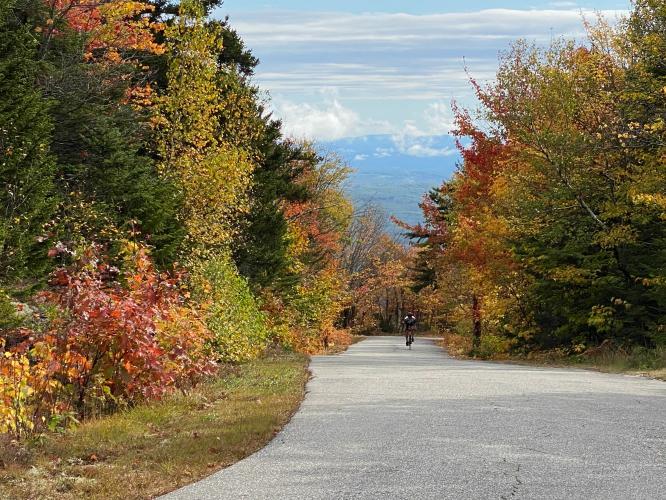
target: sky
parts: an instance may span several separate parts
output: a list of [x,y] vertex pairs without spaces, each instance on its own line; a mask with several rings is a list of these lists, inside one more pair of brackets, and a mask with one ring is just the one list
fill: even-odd
[[475,104],[467,73],[480,81],[492,79],[498,64],[498,55],[507,49],[513,40],[524,38],[539,44],[547,44],[552,38],[561,36],[582,38],[582,16],[592,18],[596,10],[615,20],[629,8],[629,0],[526,1],[498,0],[494,1],[480,0],[448,1],[442,0],[280,0],[226,0],[215,13],[216,17],[229,16],[231,22],[261,62],[254,79],[270,98],[273,112],[283,120],[288,133],[297,137],[322,141],[381,134],[395,136],[396,147],[408,143],[416,155],[448,154],[431,147],[413,148],[421,140],[427,147],[428,137],[446,134],[450,129],[452,99],[469,108]]

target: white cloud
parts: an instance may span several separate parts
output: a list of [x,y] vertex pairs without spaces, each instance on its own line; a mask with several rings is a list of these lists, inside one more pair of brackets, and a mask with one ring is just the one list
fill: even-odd
[[457,154],[457,149],[449,147],[441,148],[436,145],[438,136],[449,134],[453,126],[451,109],[449,105],[439,101],[429,104],[424,113],[424,121],[426,128],[421,128],[413,121],[405,121],[402,130],[392,135],[393,143],[398,152],[406,155],[418,157],[445,157]]
[[336,99],[328,99],[323,105],[315,105],[307,103],[296,103],[289,101],[281,101],[273,103],[274,113],[283,120],[286,134],[292,137],[326,141],[349,137],[366,135],[372,133],[385,133],[389,131],[390,125],[382,121],[362,119],[358,113],[343,105]]
[[430,135],[442,135],[450,133],[454,126],[453,121],[451,107],[450,103],[439,102],[430,103],[425,112],[425,120],[428,127],[427,134]]
[[326,107],[318,107],[305,103],[283,102],[277,109],[277,114],[283,119],[287,134],[299,138],[331,140],[351,135],[358,127],[360,116],[355,112],[343,106],[335,99]]
[[[445,135],[450,132],[452,125],[450,106],[440,101],[429,104],[424,112],[425,128],[420,128],[415,121],[405,120],[400,127],[396,128],[386,121],[362,118],[359,113],[342,104],[332,91],[327,93],[324,103],[320,104],[303,103],[281,100],[272,103],[273,113],[283,121],[285,132],[288,136],[300,139],[330,141],[348,137],[358,137],[379,134],[390,134],[396,149],[378,148],[372,155],[377,158],[390,156],[397,151],[403,154],[422,157],[445,156],[455,154],[455,150],[436,148],[432,146],[432,136]],[[367,159],[369,155],[363,155],[354,159],[360,161]]]
[[373,156],[377,158],[382,158],[389,157],[393,155],[395,151],[393,148],[376,148],[375,152],[374,152]]
[[577,7],[577,2],[573,1],[554,1],[549,3],[550,7],[558,9],[572,9]]
[[[575,9],[571,2],[554,2],[551,9],[544,10],[530,9],[490,9],[468,12],[416,15],[400,13],[353,13],[291,12],[283,11],[253,14],[252,18],[247,19],[243,16],[238,16],[231,20],[233,24],[246,39],[252,47],[274,46],[283,44],[311,45],[321,43],[333,44],[384,43],[410,45],[426,42],[460,40],[461,35],[467,43],[521,37],[549,37],[551,28],[556,27],[560,33],[579,34],[583,32],[581,23],[581,9]],[[609,10],[601,12],[612,18],[626,11]],[[589,9],[582,12],[593,13]]]
[[442,157],[451,156],[457,154],[456,148],[447,148],[435,147],[436,136],[430,135],[425,135],[426,133],[414,127],[413,124],[407,123],[404,130],[401,133],[393,135],[392,140],[396,148],[401,154],[418,157]]
[[[255,81],[274,96],[273,110],[283,119],[287,133],[297,137],[326,140],[371,134],[390,134],[396,137],[423,137],[448,133],[452,126],[450,102],[454,98],[463,105],[474,106],[475,98],[466,69],[481,83],[491,81],[496,73],[498,52],[506,49],[514,39],[523,38],[538,44],[548,43],[554,36],[580,37],[584,32],[582,16],[592,11],[575,8],[575,1],[553,0],[547,10],[528,9],[520,10],[494,9],[471,12],[419,15],[380,13],[369,14],[275,11],[237,14],[230,21],[261,61]],[[402,146],[402,151],[421,156],[447,155],[449,151],[421,142]],[[626,11],[602,11],[610,19],[616,18]]]

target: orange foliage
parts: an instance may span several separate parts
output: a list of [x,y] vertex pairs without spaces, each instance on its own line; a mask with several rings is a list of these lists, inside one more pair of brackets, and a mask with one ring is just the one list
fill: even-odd
[[48,5],[51,17],[47,22],[46,34],[50,35],[57,34],[59,21],[65,22],[68,28],[87,35],[86,46],[86,60],[105,60],[112,63],[121,62],[121,54],[125,51],[135,51],[162,54],[165,48],[155,41],[154,33],[164,29],[163,24],[152,22],[146,15],[154,10],[154,6],[146,2],[119,0],[84,1],[80,0],[48,0]]
[[13,374],[4,373],[13,355],[31,360],[25,383],[33,397],[22,403],[29,408],[33,424],[49,423],[66,415],[84,417],[111,407],[139,400],[159,398],[174,388],[186,390],[214,372],[215,366],[208,348],[212,336],[196,312],[186,305],[180,277],[157,274],[144,249],[139,251],[134,256],[132,271],[124,274],[125,287],[118,282],[119,271],[99,257],[96,249],[92,248],[73,267],[60,269],[54,275],[51,289],[40,296],[43,309],[55,308],[55,317],[42,330],[36,328],[24,342],[12,348],[12,353],[0,358],[4,379]]

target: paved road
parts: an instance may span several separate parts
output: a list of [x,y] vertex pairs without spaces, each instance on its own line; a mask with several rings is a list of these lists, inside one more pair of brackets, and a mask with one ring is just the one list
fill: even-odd
[[384,337],[363,340],[341,356],[313,358],[313,374],[303,406],[283,432],[266,448],[247,459],[203,481],[170,495],[170,499],[620,499],[666,499],[666,383],[631,377],[565,369],[548,369],[452,360],[428,340],[417,339],[414,350],[408,352],[398,338]]

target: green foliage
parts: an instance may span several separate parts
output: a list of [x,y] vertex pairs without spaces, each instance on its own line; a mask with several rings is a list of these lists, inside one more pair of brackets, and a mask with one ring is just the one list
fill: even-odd
[[227,142],[248,152],[254,166],[252,181],[252,194],[248,212],[243,219],[243,233],[233,244],[234,258],[242,274],[247,277],[255,288],[271,287],[283,290],[294,282],[294,276],[289,271],[288,251],[290,243],[288,235],[288,222],[283,211],[285,205],[291,202],[307,200],[307,190],[297,182],[303,171],[303,161],[313,161],[313,154],[302,145],[283,139],[280,122],[275,120],[265,112],[259,89],[248,79],[258,62],[246,49],[235,31],[225,24],[221,28],[223,47],[219,55],[218,90],[221,101],[217,116],[220,124],[220,136]]
[[234,265],[228,258],[218,257],[203,264],[195,271],[193,279],[196,300],[205,305],[206,322],[208,327],[214,334],[213,345],[216,353],[221,361],[238,363],[256,358],[267,346],[268,333],[265,314],[260,310],[246,280],[239,275]]
[[39,66],[36,56],[37,47],[28,25],[21,23],[15,12],[16,2],[12,0],[0,0],[0,110],[0,177],[3,187],[0,197],[0,281],[10,285],[22,278],[41,278],[45,270],[45,245],[39,242],[44,234],[44,225],[52,214],[55,200],[53,186],[55,163],[50,151],[51,135],[53,125],[49,115],[50,103],[36,86]]
[[[345,298],[345,276],[338,264],[342,238],[352,209],[341,188],[348,171],[338,159],[320,157],[311,146],[283,138],[280,123],[269,114],[260,92],[249,80],[258,61],[227,22],[206,18],[218,0],[143,3],[114,0],[100,4],[57,3],[47,6],[28,0],[18,9],[12,0],[0,0],[0,91],[5,98],[0,104],[0,177],[7,188],[0,196],[0,285],[27,302],[18,306],[0,292],[0,430],[22,435],[25,431],[63,428],[81,419],[144,399],[161,397],[174,387],[185,392],[214,370],[216,362],[242,363],[259,357],[271,340],[306,352],[319,352],[330,343],[348,342],[348,336],[332,328]],[[16,307],[36,320],[21,323]],[[37,295],[28,293],[38,284],[46,288]]]
[[[55,141],[59,145],[55,149],[60,165],[61,189],[66,202],[64,210],[71,212],[71,207],[83,199],[88,204],[95,204],[96,222],[85,213],[80,216],[89,223],[88,233],[83,235],[90,241],[101,241],[100,237],[110,225],[120,230],[120,237],[110,238],[116,241],[121,238],[140,238],[155,247],[154,253],[159,262],[166,263],[174,260],[185,233],[177,217],[181,202],[181,195],[172,181],[159,176],[154,161],[144,153],[147,143],[146,117],[128,105],[118,105],[109,94],[109,89],[92,86],[84,89],[77,87],[59,96],[60,103],[54,110],[56,125]],[[66,233],[62,236],[68,240],[78,236]],[[70,78],[77,69],[69,68],[67,74]],[[112,105],[115,109],[109,112]]]
[[253,200],[248,214],[244,237],[236,248],[234,258],[242,274],[247,277],[254,286],[276,288],[282,291],[294,283],[295,277],[290,270],[289,247],[291,243],[289,236],[289,225],[281,205],[292,202],[308,200],[307,190],[296,182],[302,171],[302,161],[308,156],[299,145],[281,139],[280,122],[270,122],[266,127],[258,145],[261,156],[253,176]]
[[[5,74],[21,79],[21,84],[14,83],[1,104],[20,114],[15,126],[30,124],[33,131],[25,130],[20,133],[23,140],[34,142],[36,131],[43,137],[40,148],[34,147],[22,171],[31,180],[30,191],[41,203],[49,221],[48,227],[37,236],[33,227],[23,233],[25,238],[47,235],[52,240],[115,243],[125,238],[147,241],[154,247],[154,254],[163,264],[172,261],[184,233],[176,217],[180,202],[173,184],[158,176],[154,160],[148,156],[150,135],[149,113],[144,106],[151,100],[147,97],[139,104],[130,96],[144,85],[147,76],[141,66],[145,51],[159,52],[159,47],[152,46],[149,27],[134,18],[133,9],[140,9],[141,3],[106,2],[104,7],[86,5],[82,13],[82,3],[56,3],[48,13],[43,2],[27,0],[14,10],[13,26],[23,33],[24,44],[12,43],[16,54],[28,47],[33,61],[24,54],[20,67]],[[24,227],[29,227],[32,208],[28,202],[21,205]],[[33,86],[31,101],[18,95],[26,90],[28,84]],[[0,54],[0,64],[12,64],[12,55]],[[58,195],[57,208],[54,195],[48,196],[46,180],[53,180],[50,190]],[[38,276],[45,276],[44,266],[30,265]],[[36,248],[42,258],[46,257],[47,249],[44,244]],[[28,108],[41,101],[41,112]],[[89,20],[99,16],[101,21],[99,25]],[[105,58],[112,46],[113,57]],[[42,165],[34,164],[40,154]],[[3,180],[13,174],[2,172]],[[13,33],[3,29],[3,36]]]
[[238,73],[246,77],[252,76],[256,67],[260,62],[245,45],[245,43],[235,30],[225,21],[222,32],[223,42],[223,50],[220,52],[218,60],[222,66],[232,67]]
[[[549,346],[614,338],[631,343],[652,343],[657,340],[664,318],[663,290],[657,281],[666,271],[666,236],[658,206],[649,203],[650,197],[663,191],[664,176],[657,166],[662,153],[646,140],[646,128],[653,137],[654,122],[646,122],[646,117],[627,116],[627,96],[635,104],[637,96],[631,76],[645,63],[639,58],[629,62],[627,72],[603,50],[614,37],[622,37],[602,26],[590,33],[599,48],[591,51],[571,44],[557,44],[544,53],[519,45],[500,70],[498,85],[486,94],[490,108],[489,116],[515,138],[514,169],[505,173],[504,178],[513,188],[511,199],[503,205],[502,213],[517,225],[511,240],[513,249],[534,281],[530,296],[535,319],[541,331],[536,340],[542,345]],[[653,104],[663,100],[662,87],[642,86],[643,96]],[[507,113],[504,96],[509,94],[515,97]]]
[[[495,82],[484,87],[473,82],[482,106],[483,127],[475,124],[468,112],[456,108],[458,137],[470,137],[469,146],[460,146],[463,162],[456,176],[422,204],[427,225],[412,229],[412,237],[426,240],[415,265],[418,281],[433,280],[453,321],[459,325],[460,313],[474,331],[476,343],[483,351],[489,341],[504,349],[546,349],[606,343],[655,347],[664,342],[666,323],[666,178],[663,167],[666,139],[666,29],[666,10],[660,1],[638,0],[631,16],[616,29],[602,22],[589,29],[589,44],[560,40],[544,50],[519,41],[502,60]],[[509,342],[494,341],[504,336]]]
[[[21,324],[21,320],[17,314],[16,308],[7,294],[0,288],[0,331],[12,329],[17,327]],[[0,335],[0,344],[2,344],[2,338]]]

